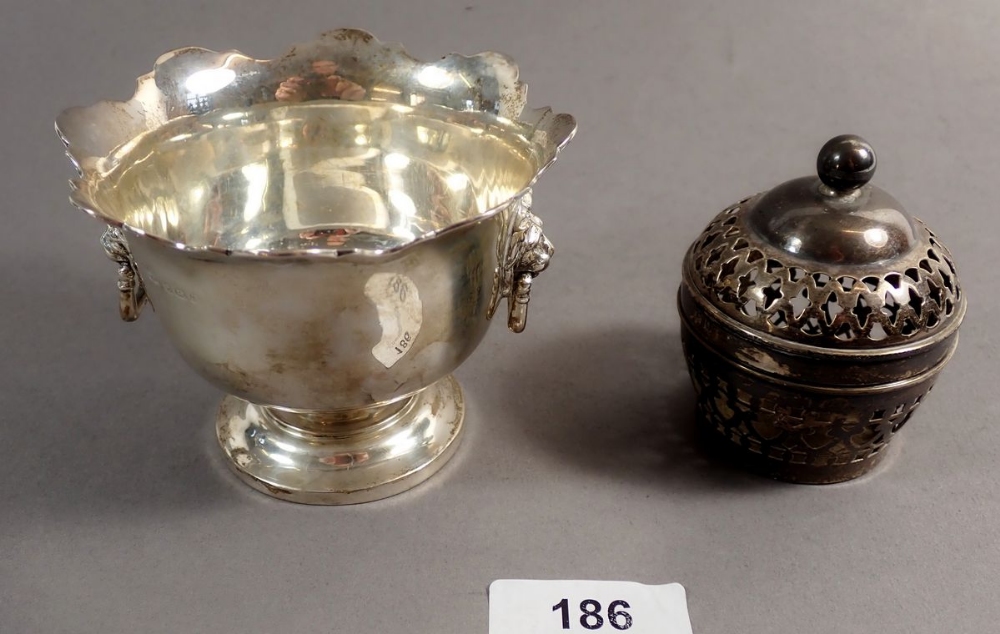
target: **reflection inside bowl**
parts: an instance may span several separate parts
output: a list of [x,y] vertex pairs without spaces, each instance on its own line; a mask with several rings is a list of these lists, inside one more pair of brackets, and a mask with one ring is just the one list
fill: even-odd
[[297,104],[271,104],[177,119],[127,144],[112,157],[112,168],[89,195],[105,215],[138,231],[184,247],[214,249],[229,252],[308,252],[331,249],[378,252],[399,247],[463,222],[470,221],[507,202],[531,183],[543,159],[523,126],[482,113],[464,113],[438,108],[416,108],[372,102],[328,102]]

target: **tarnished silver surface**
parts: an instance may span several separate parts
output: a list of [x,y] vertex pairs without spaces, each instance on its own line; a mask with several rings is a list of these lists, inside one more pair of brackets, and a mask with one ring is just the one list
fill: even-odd
[[122,232],[119,228],[111,226],[107,228],[102,236],[101,241],[107,256],[119,265],[119,271],[118,284],[120,317],[126,321],[133,321],[138,318],[147,299],[145,288]]
[[832,139],[821,150],[817,161],[818,177],[797,178],[731,206],[716,216],[686,254],[679,300],[688,365],[698,394],[699,419],[704,431],[751,466],[777,478],[810,483],[836,482],[862,475],[879,462],[890,439],[911,416],[954,351],[966,306],[951,254],[922,222],[910,216],[893,197],[869,183],[877,164],[873,149],[859,137],[847,135]]
[[499,264],[494,280],[494,290],[487,316],[492,317],[501,299],[508,298],[508,329],[519,334],[525,329],[527,318],[527,306],[530,300],[530,290],[533,279],[546,269],[554,252],[553,246],[543,233],[541,219],[531,213],[531,197],[529,192],[521,197],[518,204],[512,206],[502,240],[498,242],[498,256]]
[[[106,102],[61,113],[56,126],[80,175],[72,181],[71,202],[112,226],[103,242],[119,265],[123,318],[135,319],[147,293],[173,343],[193,369],[229,395],[219,416],[219,437],[238,474],[257,489],[293,501],[334,504],[376,499],[413,486],[441,466],[454,449],[462,418],[461,390],[449,375],[481,342],[500,297],[510,297],[510,329],[523,330],[530,283],[545,267],[553,251],[527,201],[531,187],[576,131],[572,116],[541,109],[522,114],[526,89],[509,58],[493,53],[423,63],[361,31],[340,29],[269,62],[201,49],[182,49],[162,56],[128,103]],[[349,454],[371,456],[370,461],[330,469],[324,458]]]

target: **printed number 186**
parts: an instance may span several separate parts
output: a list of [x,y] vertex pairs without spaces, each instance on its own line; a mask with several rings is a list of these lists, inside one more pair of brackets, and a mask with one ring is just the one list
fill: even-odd
[[[615,630],[627,630],[632,626],[633,622],[632,616],[622,608],[630,608],[629,603],[623,600],[616,600],[610,603],[607,609],[607,619],[600,613],[602,608],[600,602],[592,599],[587,599],[580,602],[579,607],[581,614],[579,618],[580,625],[587,630],[600,630],[607,621]],[[561,619],[562,629],[566,630],[570,629],[570,617],[569,600],[565,598],[551,608],[553,612],[561,612]]]
[[411,334],[407,330],[397,343],[395,347],[395,351],[399,354],[403,354],[405,350],[409,347],[411,340]]

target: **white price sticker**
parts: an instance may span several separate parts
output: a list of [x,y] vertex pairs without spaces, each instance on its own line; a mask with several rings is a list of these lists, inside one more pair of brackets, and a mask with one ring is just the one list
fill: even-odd
[[615,634],[622,631],[631,634],[692,634],[684,587],[679,584],[647,585],[634,582],[569,580],[505,580],[494,581],[489,588],[489,634],[547,634],[576,633]]

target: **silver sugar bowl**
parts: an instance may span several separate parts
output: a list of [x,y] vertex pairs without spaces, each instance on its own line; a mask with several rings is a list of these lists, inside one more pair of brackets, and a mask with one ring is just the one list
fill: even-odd
[[177,49],[158,58],[154,71],[140,78],[133,99],[66,110],[56,126],[80,175],[72,181],[72,203],[108,225],[103,247],[119,267],[120,316],[131,321],[150,303],[181,356],[203,378],[227,393],[216,419],[217,437],[230,467],[249,485],[276,498],[312,504],[344,504],[376,500],[411,488],[438,470],[459,447],[465,411],[462,390],[451,374],[475,349],[505,298],[509,306],[504,320],[515,333],[524,329],[531,285],[554,253],[531,206],[531,187],[576,132],[573,117],[547,109],[525,110],[526,89],[512,60],[500,54],[449,55],[426,64],[362,31],[341,28],[269,61],[198,48]]
[[678,300],[685,354],[696,393],[698,426],[713,445],[747,467],[780,480],[816,484],[849,480],[870,471],[884,457],[888,443],[911,417],[956,349],[966,304],[951,254],[928,227],[908,214],[894,198],[869,182],[875,172],[876,156],[870,145],[856,135],[834,137],[819,152],[816,177],[797,178],[730,206],[715,217],[686,253]]

